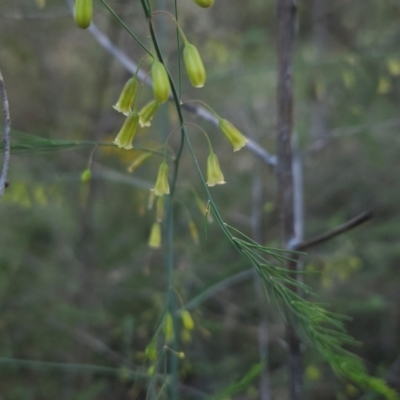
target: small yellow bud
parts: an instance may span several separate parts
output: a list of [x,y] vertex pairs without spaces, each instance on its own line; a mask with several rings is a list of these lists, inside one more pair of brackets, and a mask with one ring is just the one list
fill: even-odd
[[160,222],[163,220],[164,216],[164,196],[159,196],[161,197],[157,197],[156,210],[157,221]]
[[151,366],[149,367],[147,372],[149,376],[154,376],[156,371],[156,370],[155,366]]
[[203,62],[197,49],[193,44],[187,43],[184,48],[183,55],[184,57],[184,61],[189,79],[192,84],[195,88],[200,88],[204,86],[206,79],[206,73]]
[[196,4],[200,6],[201,7],[206,8],[210,7],[214,4],[214,0],[194,0]]
[[174,332],[173,319],[171,314],[169,313],[168,312],[165,319],[165,323],[164,328],[166,341],[169,343],[173,340],[174,336]]
[[184,359],[185,357],[185,353],[183,352],[178,352],[177,354],[180,359]]
[[142,152],[144,153],[140,153],[133,161],[128,168],[128,172],[132,173],[137,169],[146,161],[152,156],[152,153],[148,152]]
[[168,75],[164,65],[158,61],[154,61],[151,70],[151,75],[153,83],[153,89],[154,95],[156,100],[161,104],[165,103],[169,98],[171,91],[171,89]]
[[147,357],[150,361],[154,361],[157,357],[157,350],[156,346],[154,342],[152,342],[146,347],[145,352],[145,353]]
[[84,183],[86,183],[90,181],[92,176],[92,173],[90,169],[86,169],[82,172],[81,177],[81,181]]
[[181,314],[182,321],[184,328],[190,331],[194,329],[194,322],[191,315],[187,310],[183,310]]
[[85,29],[89,27],[92,21],[93,7],[93,1],[91,0],[76,0],[75,3],[75,9],[74,11],[75,21],[78,27]]
[[142,108],[142,109],[139,113],[140,117],[139,122],[141,127],[147,127],[151,125],[151,121],[153,118],[159,107],[159,103],[155,100],[152,100]]
[[219,122],[219,127],[233,146],[234,147],[234,151],[238,151],[239,150],[245,146],[248,140],[234,127],[234,125],[225,119],[220,119]]
[[195,223],[193,222],[195,221],[189,221],[189,227],[190,233],[194,242],[197,244],[199,244],[200,240],[199,239],[199,234]]
[[159,168],[155,186],[153,190],[156,196],[162,196],[170,193],[170,190],[168,180],[169,167],[167,163],[163,162],[160,166]]
[[150,248],[157,249],[161,247],[161,227],[159,223],[157,222],[153,224],[150,234],[149,238],[148,245]]
[[132,105],[138,88],[138,82],[136,78],[132,77],[126,82],[117,102],[113,107],[117,111],[127,116],[130,114]]
[[222,172],[220,168],[219,162],[217,156],[213,153],[211,153],[208,158],[207,163],[207,185],[210,187],[214,186],[217,184],[225,184],[224,177]]
[[139,115],[137,111],[133,111],[126,119],[123,125],[114,142],[119,148],[123,148],[128,150],[133,148],[132,146],[132,142],[136,133],[139,123]]

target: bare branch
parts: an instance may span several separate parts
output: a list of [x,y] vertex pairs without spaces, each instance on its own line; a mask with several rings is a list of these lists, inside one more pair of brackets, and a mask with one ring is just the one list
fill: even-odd
[[[133,74],[137,71],[138,64],[128,57],[124,52],[114,45],[108,37],[93,23],[92,23],[88,29],[98,43],[122,65],[127,70]],[[249,139],[246,145],[247,149],[259,158],[270,167],[275,167],[276,163],[276,157],[272,155],[266,150],[252,139],[248,138]],[[182,108],[196,115],[202,119],[213,124],[213,125],[218,126],[218,119],[208,110],[202,106],[186,102],[187,103],[182,104]],[[152,87],[152,81],[147,77],[147,73],[143,70],[139,70],[137,77],[141,82],[145,80],[145,84]],[[66,0],[67,3],[71,11],[73,10],[73,5],[71,0]]]
[[0,90],[3,102],[4,118],[4,125],[5,129],[4,136],[4,152],[3,165],[1,174],[0,179],[0,200],[4,193],[5,188],[8,186],[7,181],[7,176],[10,159],[10,125],[11,123],[10,116],[8,99],[3,77],[0,69]]
[[366,222],[372,218],[373,214],[371,211],[367,211],[337,227],[325,233],[318,236],[301,242],[294,246],[294,250],[298,250],[301,251],[327,241],[358,226],[365,222]]

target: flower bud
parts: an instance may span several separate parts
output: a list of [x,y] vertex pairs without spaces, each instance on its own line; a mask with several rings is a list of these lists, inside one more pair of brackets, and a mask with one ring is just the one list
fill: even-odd
[[117,111],[127,116],[130,114],[132,105],[138,88],[138,82],[136,78],[132,77],[126,82],[117,102],[113,107]]
[[206,8],[210,7],[214,4],[214,0],[194,0],[196,4],[200,6],[201,7]]
[[152,227],[148,241],[148,245],[150,248],[157,249],[161,247],[161,227],[159,223],[157,222],[152,225]]
[[161,104],[165,103],[169,98],[171,90],[169,79],[167,72],[164,65],[158,61],[154,61],[151,70],[151,75],[153,83],[153,89],[154,95],[156,100]]
[[159,107],[159,103],[155,100],[152,100],[142,108],[142,109],[139,113],[140,117],[139,122],[141,127],[147,127],[151,125],[151,121],[153,118]]
[[153,342],[146,347],[145,352],[145,353],[147,357],[150,361],[154,361],[157,357],[157,348],[155,343]]
[[181,313],[182,323],[185,329],[190,330],[188,331],[193,330],[195,325],[193,319],[191,315],[187,310],[183,310]]
[[169,167],[167,163],[165,162],[164,162],[160,165],[157,177],[155,186],[153,190],[156,196],[162,196],[170,193],[170,190],[168,180]]
[[220,119],[219,122],[219,127],[233,146],[234,147],[234,151],[238,151],[239,150],[245,146],[248,140],[234,127],[234,125],[225,119]]
[[74,13],[75,21],[78,27],[85,29],[89,27],[92,21],[93,7],[93,0],[76,0],[75,3],[75,8]]
[[207,185],[210,187],[214,186],[217,184],[225,184],[224,177],[220,168],[219,162],[217,156],[213,153],[211,153],[208,158],[207,163]]
[[140,153],[133,161],[128,168],[128,172],[132,173],[137,169],[146,161],[152,156],[152,153],[148,152],[142,152],[144,153]]
[[137,111],[133,111],[126,119],[123,125],[114,142],[119,148],[124,148],[128,150],[133,148],[132,146],[132,142],[136,133],[139,123],[139,115]]
[[92,173],[90,169],[86,169],[82,172],[81,177],[81,182],[86,183],[90,181],[92,176]]
[[193,44],[187,43],[184,48],[183,54],[184,58],[184,61],[189,79],[192,84],[195,88],[200,88],[204,86],[206,79],[206,72],[201,58],[199,53],[197,49]]

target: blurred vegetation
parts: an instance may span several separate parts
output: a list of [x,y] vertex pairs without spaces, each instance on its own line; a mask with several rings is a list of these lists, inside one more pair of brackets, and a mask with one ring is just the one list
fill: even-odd
[[[149,250],[147,243],[155,212],[147,210],[149,190],[154,184],[160,159],[155,155],[133,174],[126,172],[135,154],[109,146],[94,147],[91,142],[111,143],[124,119],[111,108],[129,74],[84,31],[76,29],[64,0],[53,0],[40,10],[34,0],[0,0],[0,62],[10,101],[14,144],[28,141],[20,132],[46,139],[90,142],[70,149],[34,146],[32,150],[15,149],[11,156],[10,183],[0,206],[0,400],[61,399],[144,399],[150,381],[150,397],[161,381],[149,377],[145,351],[152,339],[163,309],[168,282],[162,250]],[[363,344],[356,350],[372,374],[386,378],[395,387],[400,389],[400,370],[393,369],[400,354],[400,257],[399,242],[400,166],[398,162],[400,115],[400,3],[395,1],[365,0],[327,2],[321,13],[315,0],[299,1],[295,64],[296,98],[296,126],[304,163],[306,238],[324,232],[366,210],[374,210],[374,220],[313,250],[304,259],[304,268],[322,273],[305,278],[331,310],[351,316],[348,331]],[[259,398],[257,380],[259,306],[254,293],[253,275],[215,225],[206,223],[191,188],[204,200],[202,189],[189,154],[183,154],[176,202],[176,291],[194,320],[194,330],[182,328],[180,370],[182,398],[204,398],[214,393],[251,399]],[[274,152],[275,131],[276,33],[275,1],[253,0],[248,3],[216,0],[213,9],[200,10],[189,0],[179,0],[180,20],[188,36],[201,51],[208,73],[208,82],[200,94],[183,81],[184,99],[203,99],[270,151]],[[247,150],[232,157],[232,150],[214,127],[188,114],[187,120],[200,125],[210,134],[228,185],[211,189],[225,220],[251,236],[252,192],[260,174],[262,178],[263,192],[262,224],[264,245],[279,246],[274,175]],[[308,399],[375,399],[374,395],[337,380],[311,348],[306,350],[306,387]],[[283,321],[272,303],[268,308],[269,368],[273,399],[286,399],[286,357]],[[97,25],[136,62],[144,55],[142,51],[98,2],[95,17]],[[138,1],[110,0],[110,4],[135,32],[147,41],[146,23]],[[148,134],[139,136],[138,144],[147,147],[169,133],[177,123],[173,107],[164,104]],[[156,26],[165,39],[162,44],[174,75],[177,69],[174,25],[160,17]],[[205,169],[208,147],[195,128],[189,131],[201,166]],[[190,238],[189,213],[200,233],[199,246]],[[92,179],[85,183],[80,178],[93,154]],[[172,2],[153,0],[154,5],[171,10]],[[240,395],[225,389],[236,382]],[[177,149],[178,135],[171,138],[171,147]],[[151,99],[150,89],[144,89],[144,99]]]

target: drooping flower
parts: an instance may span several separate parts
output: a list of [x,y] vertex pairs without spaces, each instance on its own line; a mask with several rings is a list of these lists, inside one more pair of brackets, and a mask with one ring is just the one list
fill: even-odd
[[161,228],[160,223],[156,222],[152,225],[152,226],[148,242],[148,245],[150,248],[157,249],[161,247]]
[[159,168],[155,186],[153,190],[156,196],[162,196],[170,193],[170,190],[168,180],[169,168],[168,164],[164,161],[160,166]]
[[217,157],[214,153],[212,153],[208,156],[207,165],[207,185],[210,187],[214,186],[217,184],[225,184],[224,177],[222,172],[220,168],[219,161]]
[[245,146],[248,140],[240,133],[234,125],[227,120],[225,119],[220,118],[219,121],[219,127],[224,134],[234,147],[234,151],[238,151],[239,150]]
[[136,133],[139,123],[139,116],[138,112],[134,110],[126,119],[123,125],[114,142],[119,148],[123,148],[128,150],[132,148],[132,142]]
[[181,317],[183,326],[184,328],[190,331],[194,329],[195,325],[192,317],[189,311],[185,310],[184,309],[181,313]]
[[184,47],[183,53],[186,70],[190,81],[195,88],[200,88],[204,86],[206,79],[206,73],[205,68],[200,55],[196,47],[193,45],[187,42]]
[[210,7],[214,4],[214,0],[194,0],[196,4],[200,6],[201,7],[206,8]]
[[113,107],[117,111],[122,113],[127,116],[128,116],[131,111],[131,109],[138,87],[138,82],[136,77],[132,77],[126,82],[117,102]]
[[152,100],[143,107],[139,113],[140,117],[139,122],[141,127],[147,127],[151,125],[151,122],[153,118],[159,107],[159,102],[158,104],[157,100]]
[[93,9],[93,0],[76,0],[75,2],[74,15],[75,21],[78,27],[85,29],[89,27],[92,21]]
[[153,92],[156,100],[161,104],[165,103],[170,97],[171,89],[169,78],[166,70],[164,64],[156,60],[153,64],[151,70],[151,75],[153,83]]

